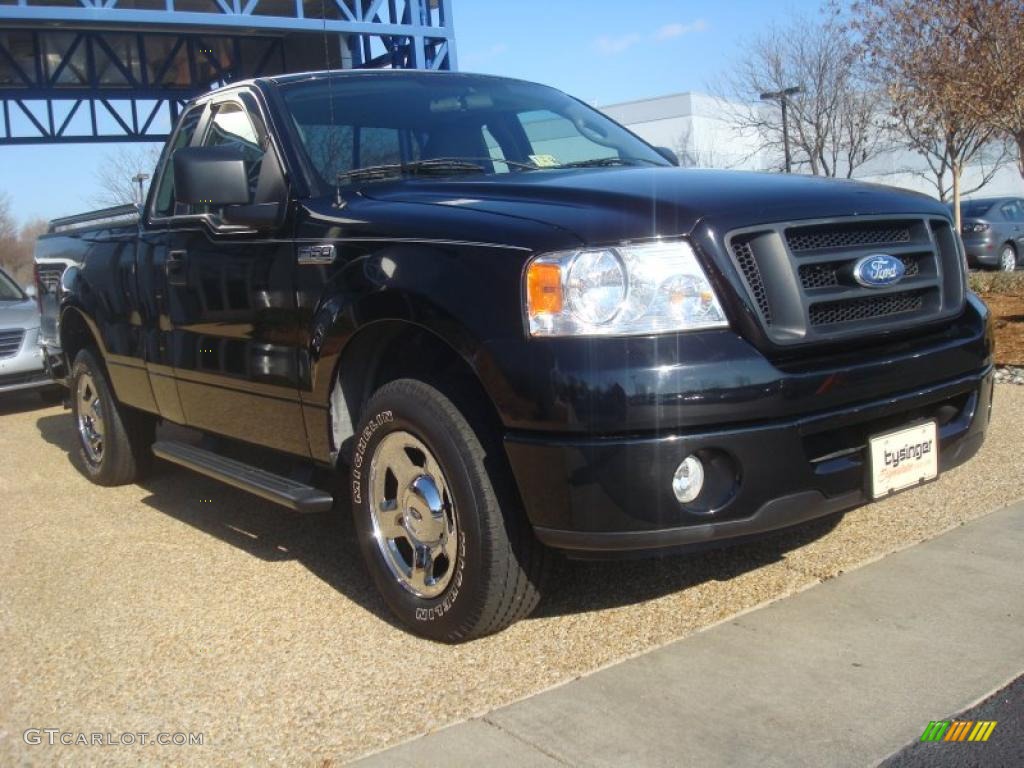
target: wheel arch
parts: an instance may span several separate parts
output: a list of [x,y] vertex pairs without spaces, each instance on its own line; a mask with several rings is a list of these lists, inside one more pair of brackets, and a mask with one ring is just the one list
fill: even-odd
[[59,331],[61,348],[66,356],[69,371],[74,362],[75,357],[82,348],[93,347],[99,352],[102,364],[105,353],[105,349],[96,326],[80,308],[74,305],[66,305],[61,312]]
[[500,416],[479,368],[484,356],[466,354],[466,338],[453,339],[408,318],[393,317],[377,319],[360,327],[349,335],[331,368],[329,393],[327,402],[332,458],[345,457],[352,436],[366,404],[374,392],[386,383],[402,378],[412,378],[430,383],[462,409],[470,411],[473,417],[485,419],[489,426],[500,427]]

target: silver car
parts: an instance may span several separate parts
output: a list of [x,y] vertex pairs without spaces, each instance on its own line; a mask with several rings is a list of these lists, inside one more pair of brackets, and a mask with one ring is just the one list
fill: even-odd
[[964,200],[961,205],[962,221],[962,238],[970,266],[1009,271],[1013,271],[1024,265],[1024,198],[977,198]]
[[38,390],[45,401],[56,402],[62,395],[62,391],[44,370],[42,351],[38,342],[40,315],[36,302],[6,273],[0,268],[0,394],[18,390]]

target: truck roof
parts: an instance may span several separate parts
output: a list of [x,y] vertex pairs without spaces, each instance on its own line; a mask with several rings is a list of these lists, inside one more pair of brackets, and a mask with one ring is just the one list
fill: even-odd
[[386,78],[387,77],[460,79],[465,78],[495,80],[515,82],[527,82],[520,79],[488,74],[461,72],[403,69],[334,69],[330,70],[320,70],[252,78],[235,82],[210,91],[195,98],[193,103],[201,103],[219,93],[235,88],[253,85],[268,85],[274,87],[291,84],[326,79],[348,79],[374,77]]

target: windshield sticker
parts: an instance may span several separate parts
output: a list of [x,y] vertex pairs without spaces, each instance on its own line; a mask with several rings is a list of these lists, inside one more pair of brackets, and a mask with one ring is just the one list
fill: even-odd
[[529,156],[530,161],[536,166],[540,168],[547,168],[556,167],[560,165],[559,161],[553,155],[547,154],[534,154]]

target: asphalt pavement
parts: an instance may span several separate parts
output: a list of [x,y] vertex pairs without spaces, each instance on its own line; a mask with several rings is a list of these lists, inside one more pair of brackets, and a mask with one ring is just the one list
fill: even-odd
[[880,768],[1019,768],[1024,765],[1024,677],[1018,677],[1015,681],[975,706],[954,715],[949,715],[936,719],[965,722],[996,722],[985,743],[933,741],[916,740],[882,763]]

